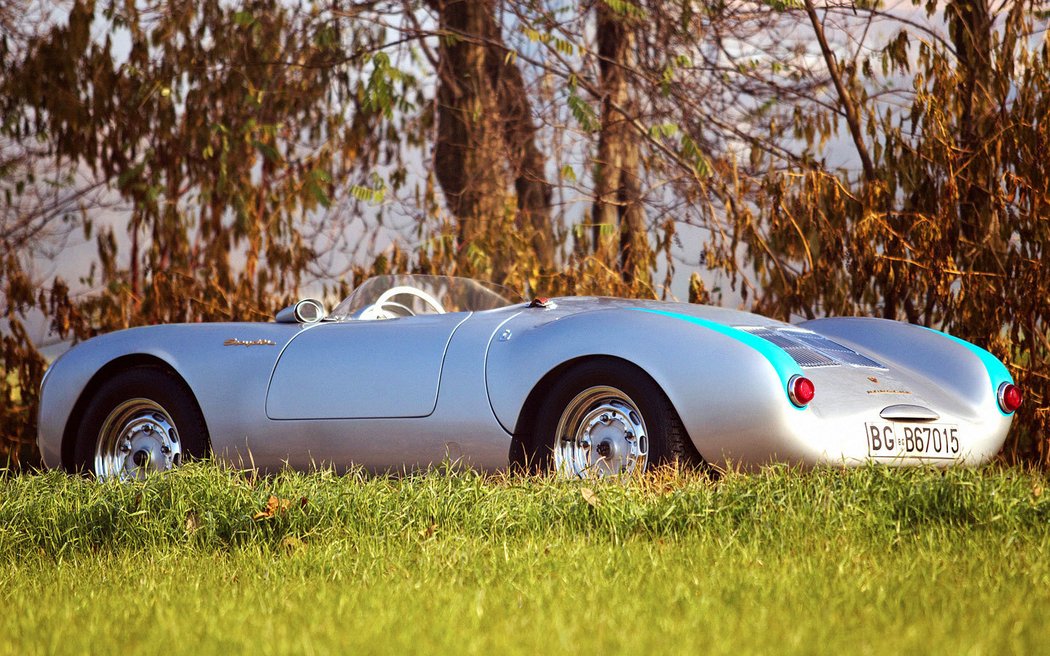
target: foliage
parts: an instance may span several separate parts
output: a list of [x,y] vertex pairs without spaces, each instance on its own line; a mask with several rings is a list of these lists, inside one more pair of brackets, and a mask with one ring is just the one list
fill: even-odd
[[874,465],[851,469],[827,467],[810,472],[778,465],[750,472],[730,470],[715,475],[672,467],[658,468],[630,480],[563,481],[551,476],[500,472],[487,475],[445,464],[430,470],[383,476],[363,470],[261,473],[201,461],[141,482],[100,481],[53,472],[0,477],[0,554],[13,561],[35,554],[60,559],[98,552],[134,551],[161,545],[213,552],[253,546],[279,550],[287,539],[359,541],[369,537],[393,540],[447,531],[482,540],[537,539],[581,535],[609,541],[681,539],[716,533],[764,540],[783,530],[845,532],[892,542],[903,534],[920,533],[928,526],[1045,535],[1050,514],[1050,495],[1042,494],[1048,483],[1044,471],[990,466],[978,469],[890,468]]
[[[712,3],[623,0],[571,4],[555,0],[383,0],[340,7],[311,1],[243,0],[170,3],[0,0],[0,191],[0,283],[4,288],[0,391],[3,450],[31,460],[36,394],[44,363],[25,327],[42,316],[60,337],[78,339],[117,328],[153,322],[267,318],[306,282],[324,278],[338,294],[369,273],[411,270],[491,278],[531,294],[581,293],[667,298],[680,268],[689,270],[689,299],[740,304],[786,320],[834,314],[885,316],[941,328],[988,348],[1007,362],[1028,397],[1017,419],[1006,457],[1050,463],[1050,342],[1047,337],[1047,134],[1048,45],[1040,5],[1008,0],[996,16],[987,3],[932,3],[888,10],[869,3]],[[98,257],[80,282],[46,281],[38,265],[82,233],[97,241]]]

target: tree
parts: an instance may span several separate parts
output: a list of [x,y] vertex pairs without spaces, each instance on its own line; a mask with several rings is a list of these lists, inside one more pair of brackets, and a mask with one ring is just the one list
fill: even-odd
[[[6,66],[0,81],[5,151],[23,154],[17,162],[6,162],[2,180],[5,196],[2,274],[10,333],[4,337],[4,432],[10,442],[24,444],[33,440],[35,400],[44,363],[23,330],[26,315],[42,311],[60,336],[79,337],[144,323],[265,318],[296,291],[314,256],[304,231],[344,189],[352,190],[378,156],[371,125],[382,108],[365,106],[367,78],[354,69],[379,43],[377,34],[355,25],[346,33],[335,15],[269,0],[251,0],[239,5],[212,0],[158,5],[74,0],[66,17],[28,36],[17,53],[3,52]],[[97,237],[99,258],[84,280],[96,293],[76,300],[60,278],[38,295],[26,270],[34,252],[15,243],[28,243],[61,222]],[[100,209],[117,201],[127,208],[127,224],[106,222]],[[104,34],[125,31],[131,40],[127,53],[117,53],[110,37],[93,38],[99,27]],[[54,197],[41,195],[48,184],[60,190]]]
[[[311,234],[370,243],[393,206],[408,218],[405,236],[374,262],[343,257],[341,288],[366,269],[472,273],[531,290],[666,297],[676,266],[692,268],[689,297],[745,305],[781,318],[871,314],[947,329],[1006,358],[1028,396],[1013,445],[1015,455],[1050,462],[1047,444],[1050,342],[1047,338],[1047,166],[1050,53],[1035,6],[1008,0],[997,14],[988,3],[949,2],[907,12],[848,2],[699,3],[604,0],[574,4],[551,0],[390,0],[354,4],[340,11],[261,0],[148,5],[110,1],[100,5],[75,0],[66,22],[4,36],[0,77],[0,186],[5,192],[3,282],[8,322],[4,356],[7,415],[27,435],[42,361],[18,326],[27,313],[43,310],[61,333],[80,335],[146,322],[262,317],[287,298],[316,263]],[[34,288],[29,247],[40,237],[86,229],[98,239],[100,258],[86,279],[99,293],[75,300],[60,280],[44,295]],[[334,210],[368,203],[372,224],[347,231]],[[127,230],[101,222],[98,208],[115,202],[129,209]],[[130,33],[131,51],[118,55],[105,35],[119,29]],[[3,8],[33,0],[0,0]]]

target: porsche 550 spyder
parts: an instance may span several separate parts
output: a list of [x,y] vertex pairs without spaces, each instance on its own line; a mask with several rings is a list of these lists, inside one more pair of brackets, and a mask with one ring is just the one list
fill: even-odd
[[871,318],[825,318],[792,325],[741,311],[701,305],[591,297],[520,300],[502,288],[465,279],[427,276],[386,276],[369,279],[330,312],[309,299],[281,311],[273,322],[149,326],[102,335],[72,348],[49,367],[42,384],[38,443],[46,465],[108,477],[136,478],[178,466],[184,459],[209,455],[234,465],[268,469],[358,465],[376,471],[422,468],[449,460],[490,471],[518,464],[571,477],[618,476],[670,461],[749,466],[772,462],[854,465],[874,461],[893,465],[983,463],[999,451],[1022,397],[1005,366],[987,351],[946,334],[918,326]]

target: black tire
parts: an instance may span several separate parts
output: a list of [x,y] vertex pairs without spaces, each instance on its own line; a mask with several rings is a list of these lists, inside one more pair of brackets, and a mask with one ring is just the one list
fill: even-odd
[[[130,453],[126,458],[138,458],[144,449],[149,456],[132,477],[140,477],[153,469],[177,466],[187,459],[202,458],[208,453],[209,439],[205,421],[193,395],[176,375],[160,367],[140,366],[120,372],[102,384],[91,398],[76,434],[74,449],[74,465],[77,470],[103,476],[114,472],[98,471],[96,465],[96,454],[103,440],[114,440],[122,428],[130,426],[134,420],[150,422],[144,416],[148,414],[158,420],[134,433],[127,433],[145,438],[160,427],[164,436],[163,445],[158,443],[155,449],[149,444]],[[156,465],[151,457],[166,446],[175,453],[170,463],[163,467]]]
[[[657,383],[641,369],[625,361],[612,358],[596,358],[584,362],[571,368],[554,383],[539,407],[527,455],[534,470],[549,471],[555,468],[555,449],[561,437],[557,433],[564,414],[574,415],[570,406],[589,390],[607,388],[623,393],[629,406],[636,408],[646,429],[648,444],[647,468],[670,464],[691,467],[702,466],[703,460],[692,443],[674,407]],[[600,390],[597,399],[600,404]]]

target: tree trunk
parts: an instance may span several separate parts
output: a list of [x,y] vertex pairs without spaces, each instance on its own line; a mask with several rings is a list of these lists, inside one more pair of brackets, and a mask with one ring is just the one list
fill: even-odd
[[992,21],[989,7],[984,0],[949,3],[945,11],[951,38],[957,53],[961,95],[961,110],[957,143],[963,158],[960,168],[959,183],[960,190],[959,231],[968,244],[968,248],[992,235],[987,231],[992,213],[992,194],[995,165],[995,140],[990,138],[995,117],[990,85],[992,71],[991,42]]
[[[629,284],[638,283],[649,286],[652,259],[642,202],[639,174],[640,158],[640,136],[630,123],[638,105],[632,97],[627,74],[636,62],[636,39],[628,17],[616,12],[604,3],[597,3],[597,41],[600,60],[600,86],[602,93],[598,155],[595,165],[596,197],[593,209],[595,255],[612,265],[615,258],[622,279]],[[620,242],[616,245],[613,236],[618,228]]]
[[438,107],[438,132],[434,161],[436,176],[443,189],[449,209],[457,219],[460,242],[465,245],[476,241],[488,232],[488,222],[502,216],[506,204],[508,183],[497,116],[497,97],[488,80],[486,61],[487,48],[482,41],[491,35],[490,23],[493,4],[491,0],[475,2],[432,0],[430,4],[439,11],[441,29],[457,36],[441,39],[439,68]]
[[508,59],[497,25],[496,40],[488,43],[487,61],[489,66],[489,77],[498,94],[498,103],[506,147],[517,196],[518,215],[516,224],[519,230],[531,233],[530,239],[537,258],[542,267],[549,269],[553,267],[553,240],[550,207],[552,192],[544,172],[546,159],[536,144],[536,128],[533,122],[529,97],[521,71]]
[[[550,211],[551,190],[544,173],[545,157],[535,143],[536,132],[523,76],[506,54],[493,0],[428,0],[428,4],[438,12],[441,29],[452,36],[441,40],[439,56],[438,135],[435,150],[435,173],[459,226],[461,244],[491,242],[504,223],[499,220],[508,210],[511,182],[517,194],[514,226],[528,238],[541,269],[553,267],[553,244]],[[499,260],[508,254],[492,254],[495,275],[502,273]]]

